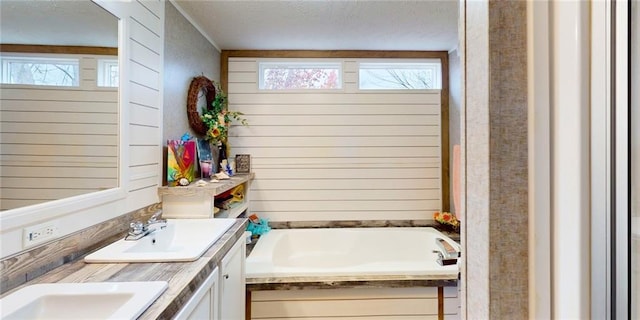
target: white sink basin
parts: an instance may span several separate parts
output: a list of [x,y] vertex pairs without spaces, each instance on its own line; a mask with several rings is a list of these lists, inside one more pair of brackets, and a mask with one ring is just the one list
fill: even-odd
[[167,289],[167,282],[163,281],[144,282],[113,282],[91,283],[52,283],[36,284],[24,287],[0,299],[1,315],[2,320],[23,319],[136,319]]
[[156,231],[138,240],[119,240],[85,257],[84,261],[89,263],[169,262],[186,261],[195,261],[235,223],[236,219],[168,219],[166,228]]

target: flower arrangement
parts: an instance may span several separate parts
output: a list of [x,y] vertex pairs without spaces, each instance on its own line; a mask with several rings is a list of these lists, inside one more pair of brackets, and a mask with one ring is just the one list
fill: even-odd
[[219,86],[219,84],[214,82],[216,89],[216,94],[210,109],[206,106],[202,108],[201,120],[208,127],[205,138],[206,139],[213,143],[226,142],[228,137],[228,132],[231,121],[235,120],[240,122],[244,126],[248,125],[247,119],[240,117],[245,114],[240,112],[228,110],[227,96],[226,95]]
[[435,213],[434,211],[433,219],[437,221],[439,223],[452,229],[457,231],[458,230],[460,225],[460,221],[456,218],[455,214],[454,214],[447,212],[440,212],[436,211]]

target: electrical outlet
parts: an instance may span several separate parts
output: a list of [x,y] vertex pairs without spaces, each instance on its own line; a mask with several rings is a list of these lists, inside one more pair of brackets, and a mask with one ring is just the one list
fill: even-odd
[[25,248],[29,247],[46,242],[54,238],[58,235],[58,228],[57,223],[50,221],[41,224],[27,227],[23,229],[23,247]]

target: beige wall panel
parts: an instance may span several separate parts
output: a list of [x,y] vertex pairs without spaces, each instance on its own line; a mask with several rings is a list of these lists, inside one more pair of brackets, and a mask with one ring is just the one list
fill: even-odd
[[29,97],[28,101],[67,101],[71,100],[75,101],[92,102],[110,102],[117,101],[118,92],[103,90],[91,90],[69,89],[51,89],[39,87],[30,87],[15,85],[3,85],[1,93],[2,93],[1,100],[25,100],[25,97]]
[[45,103],[46,111],[53,112],[71,112],[94,113],[118,113],[118,108],[117,103],[112,102],[98,102],[94,101],[89,104],[83,101],[51,101],[41,102],[29,100],[3,100],[0,104],[0,111],[21,111],[26,112],[43,111],[43,105]]
[[230,60],[228,66],[229,73],[244,72],[256,72],[256,74],[258,70],[257,66],[257,62],[253,60]]
[[[410,94],[394,91],[383,94],[377,93],[369,93],[365,92],[350,94],[346,94],[338,92],[310,93],[305,93],[291,92],[288,94],[270,92],[250,94],[234,94],[229,90],[229,102],[232,106],[236,104],[267,104],[271,105],[276,104],[373,104],[440,104],[440,94]],[[393,113],[392,109],[389,113]]]
[[287,127],[272,125],[274,126],[255,126],[250,123],[248,127],[238,126],[232,126],[230,134],[231,137],[254,136],[351,136],[375,136],[380,135],[383,131],[385,136],[430,135],[440,135],[440,127],[435,125],[430,126],[426,125],[418,126],[400,125],[382,126],[335,126],[331,125],[311,127],[299,126],[291,126]]
[[[285,178],[271,179],[261,179],[255,180],[252,184],[252,188],[256,190],[343,190],[355,189],[362,190],[388,189],[391,185],[395,189],[399,190],[408,189],[426,189],[439,188],[440,182],[438,178],[416,179],[397,179],[393,178],[375,179],[289,179]],[[257,193],[251,196],[258,197]]]
[[230,73],[229,76],[228,82],[231,83],[253,83],[256,87],[256,91],[257,89],[257,80],[258,74],[255,72],[233,72],[235,73]]
[[310,200],[314,201],[321,200],[369,200],[373,201],[380,200],[409,200],[426,198],[427,199],[440,199],[440,189],[419,189],[407,190],[389,189],[371,190],[367,192],[363,192],[360,190],[331,190],[316,190],[312,193],[305,190],[268,190],[262,191],[252,196],[251,201],[285,201],[296,200],[294,201]]
[[248,58],[238,59],[232,58],[229,64],[229,109],[244,112],[250,126],[232,126],[229,139],[232,154],[250,154],[256,178],[252,185],[253,193],[251,210],[278,221],[288,220],[401,219],[431,218],[432,212],[441,208],[440,130],[440,90],[433,90],[416,92],[398,91],[357,91],[357,60],[344,60],[344,89],[337,90],[297,91],[265,91],[257,89],[257,60]]
[[279,104],[269,105],[264,105],[248,104],[250,105],[234,104],[234,110],[242,112],[246,115],[286,115],[293,114],[336,115],[387,115],[391,113],[397,115],[440,115],[440,107],[438,103],[430,104],[390,104],[385,105],[375,104],[370,105],[364,104],[353,104],[349,105],[345,104],[308,104],[286,105]]
[[94,134],[112,134],[118,130],[118,126],[115,124],[71,124],[49,123],[42,123],[35,126],[27,126],[21,123],[2,123],[2,132],[29,133],[35,133],[52,134],[57,133],[80,134],[85,134],[89,133]]

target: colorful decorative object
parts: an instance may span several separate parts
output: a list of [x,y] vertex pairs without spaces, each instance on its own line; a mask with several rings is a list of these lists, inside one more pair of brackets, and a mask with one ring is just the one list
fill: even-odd
[[167,161],[167,181],[169,186],[183,185],[187,185],[195,180],[197,155],[196,152],[196,140],[168,140],[167,143],[168,156]]
[[460,223],[459,221],[454,214],[447,212],[443,212],[441,213],[437,211],[435,213],[434,211],[433,219],[435,220],[444,227],[453,231],[459,231]]

